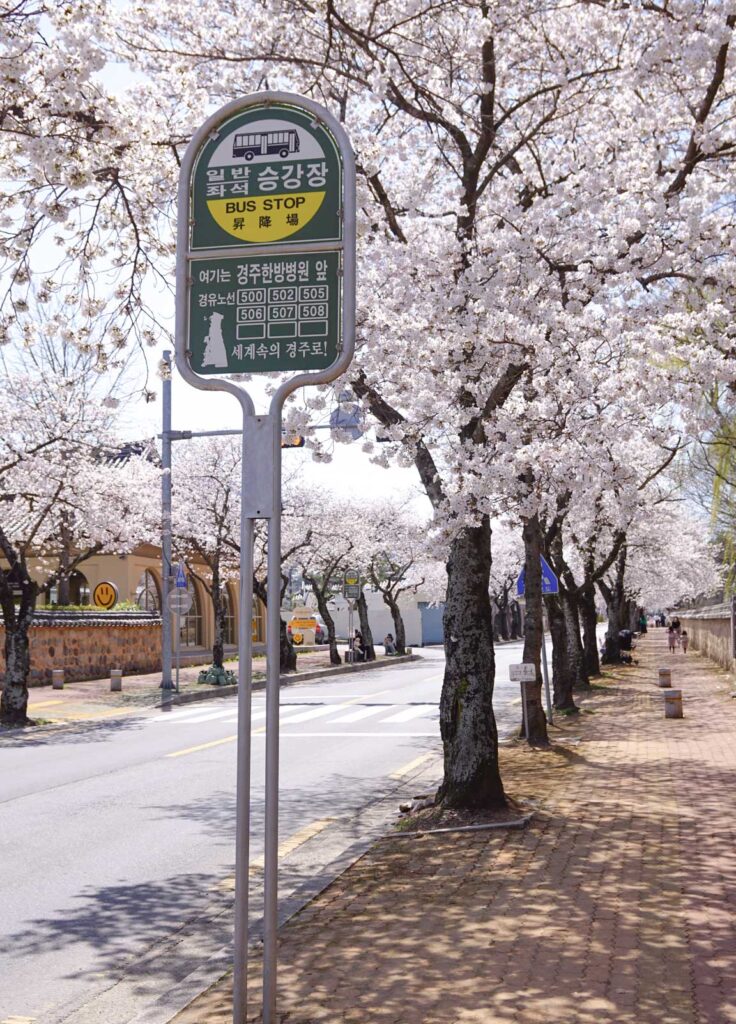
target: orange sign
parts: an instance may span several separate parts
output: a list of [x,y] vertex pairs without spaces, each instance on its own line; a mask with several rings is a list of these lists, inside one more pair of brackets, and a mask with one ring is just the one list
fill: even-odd
[[93,601],[96,606],[109,610],[118,602],[118,590],[114,583],[107,581],[101,581],[95,588],[93,592]]

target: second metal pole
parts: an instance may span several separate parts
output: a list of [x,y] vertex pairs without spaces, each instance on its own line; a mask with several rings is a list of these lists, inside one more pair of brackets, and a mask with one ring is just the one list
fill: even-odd
[[267,676],[266,699],[265,800],[264,898],[263,1018],[263,1024],[276,1024],[276,1004],[278,905],[279,721],[281,562],[281,405],[271,412],[273,476],[273,506],[268,528],[267,599]]
[[[238,623],[238,730],[237,753],[235,890],[234,967],[233,1024],[247,1024],[247,982],[248,948],[250,804],[251,734],[252,646],[254,520],[241,514],[240,545],[240,611]],[[246,450],[247,433],[244,428],[241,471],[241,494],[246,494],[248,468],[255,454]],[[244,407],[244,417],[250,413]]]

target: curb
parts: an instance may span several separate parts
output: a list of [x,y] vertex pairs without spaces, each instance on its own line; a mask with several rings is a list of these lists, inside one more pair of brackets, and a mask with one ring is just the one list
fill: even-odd
[[[345,664],[324,669],[312,669],[292,675],[280,675],[280,687],[294,686],[304,681],[328,677],[348,674],[359,671],[374,670],[421,660],[419,655],[412,654],[401,656],[392,657],[390,661],[386,660],[353,664]],[[238,691],[237,683],[204,690],[173,694],[171,703],[177,705],[198,702],[211,698],[217,698],[237,695]],[[262,679],[253,682],[252,691],[266,689],[266,681]]]

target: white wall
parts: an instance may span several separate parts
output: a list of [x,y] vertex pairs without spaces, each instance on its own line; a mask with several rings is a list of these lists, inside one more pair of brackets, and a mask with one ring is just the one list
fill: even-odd
[[[369,621],[373,636],[374,644],[380,645],[387,633],[396,634],[389,609],[380,593],[366,588],[365,593]],[[399,602],[406,633],[406,643],[410,646],[421,646],[421,616],[415,595],[403,595]],[[338,637],[348,637],[348,607],[344,598],[336,597],[330,603],[330,610],[335,623]],[[359,619],[357,609],[354,613],[354,628],[359,628]]]

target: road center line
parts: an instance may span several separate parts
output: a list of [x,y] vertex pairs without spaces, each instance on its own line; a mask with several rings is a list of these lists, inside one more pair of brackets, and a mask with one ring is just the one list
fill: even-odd
[[391,779],[400,779],[417,769],[439,755],[433,751],[429,751],[411,761],[391,774]]

